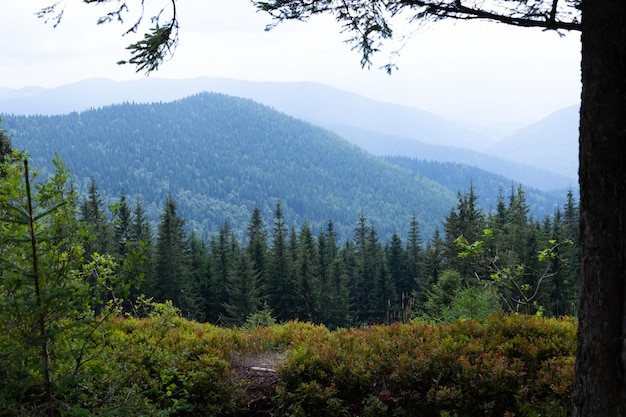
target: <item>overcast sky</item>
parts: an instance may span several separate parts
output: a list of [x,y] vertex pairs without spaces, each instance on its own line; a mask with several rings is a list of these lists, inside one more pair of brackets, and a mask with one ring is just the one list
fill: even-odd
[[[416,28],[397,20],[398,32],[417,29],[396,60],[399,70],[390,76],[377,68],[389,61],[389,52],[404,44],[398,42],[388,44],[388,51],[379,54],[371,70],[361,70],[358,54],[342,41],[347,37],[331,18],[320,17],[306,23],[290,22],[266,33],[263,28],[270,21],[268,16],[257,12],[247,0],[179,0],[180,44],[173,59],[150,77],[169,78],[187,78],[201,76],[216,76],[255,81],[315,81],[380,100],[421,108],[451,119],[485,126],[520,125],[537,120],[558,109],[578,103],[580,95],[580,40],[578,32],[561,37],[556,33],[530,29],[513,28],[491,23],[441,22]],[[127,26],[115,23],[96,26],[97,17],[109,9],[85,5],[79,0],[67,0],[62,24],[55,29],[35,17],[35,11],[58,0],[0,0],[3,4],[0,19],[0,87],[19,88],[26,86],[52,87],[94,77],[104,77],[117,80],[135,79],[145,75],[135,73],[133,66],[118,66],[115,62],[128,57],[125,46],[138,39],[138,35],[121,37]],[[149,0],[154,3],[166,0]]]

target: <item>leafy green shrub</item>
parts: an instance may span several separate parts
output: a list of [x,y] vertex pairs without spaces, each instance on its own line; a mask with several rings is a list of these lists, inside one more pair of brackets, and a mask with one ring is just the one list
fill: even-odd
[[573,360],[575,349],[576,326],[572,321],[513,315],[492,316],[482,324],[471,321],[460,321],[445,325],[418,322],[327,332],[307,330],[307,339],[296,340],[282,369],[283,381],[281,396],[287,415],[316,415],[315,407],[326,407],[329,403],[342,405],[339,415],[478,416],[528,415],[529,410],[546,417],[567,415],[573,380]]
[[105,347],[96,360],[89,362],[90,378],[84,380],[76,389],[72,403],[77,404],[76,409],[90,410],[91,415],[106,415],[211,416],[234,415],[243,408],[243,392],[234,379],[227,357],[235,346],[231,330],[185,320],[180,317],[170,303],[153,305],[154,311],[145,319],[116,317],[109,320],[110,329]]
[[[145,300],[146,318],[108,317],[87,337],[82,326],[66,329],[63,341],[68,346],[78,346],[68,358],[80,358],[80,372],[73,378],[57,379],[57,414],[63,416],[227,416],[246,415],[245,382],[235,376],[231,365],[237,358],[272,352],[284,353],[286,359],[279,369],[282,379],[276,393],[274,413],[278,416],[396,417],[403,416],[528,416],[567,417],[574,376],[574,354],[576,346],[576,325],[574,321],[515,315],[492,316],[483,322],[457,321],[446,325],[420,321],[331,331],[325,327],[296,321],[273,326],[230,329],[184,320],[171,303],[157,304]],[[12,406],[9,412],[0,415],[36,415],[40,412],[31,406],[20,406],[7,397],[0,400]],[[76,360],[57,361],[53,372],[71,376]],[[15,379],[20,377],[18,367],[7,367],[2,373]],[[19,386],[21,398],[27,398],[30,386],[27,380]],[[40,386],[35,382],[32,392],[40,392]],[[98,339],[98,343],[85,343],[90,339]]]

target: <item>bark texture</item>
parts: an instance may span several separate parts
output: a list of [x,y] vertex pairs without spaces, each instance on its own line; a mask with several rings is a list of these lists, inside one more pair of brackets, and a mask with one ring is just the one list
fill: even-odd
[[574,392],[573,413],[574,417],[626,417],[625,339],[626,244],[626,0],[583,0],[582,61],[582,78],[583,84],[580,129],[580,165],[579,172],[581,192],[580,210],[581,252],[580,298],[578,348],[576,363],[576,384]]

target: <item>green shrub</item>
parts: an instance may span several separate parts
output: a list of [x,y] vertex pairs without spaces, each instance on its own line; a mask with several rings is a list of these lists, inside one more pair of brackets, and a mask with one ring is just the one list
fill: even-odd
[[[459,321],[444,325],[421,321],[331,331],[323,326],[297,322],[254,328],[228,329],[182,319],[170,304],[153,305],[152,312],[142,319],[110,317],[93,336],[100,338],[102,343],[90,345],[77,377],[64,379],[64,385],[59,387],[59,416],[246,416],[245,381],[234,375],[233,363],[241,358],[269,353],[284,353],[285,359],[279,370],[282,380],[275,394],[273,415],[290,417],[311,416],[364,417],[519,416],[565,417],[569,415],[569,404],[574,378],[574,356],[576,345],[576,325],[574,321],[514,315],[491,316],[485,322]],[[0,400],[13,408],[1,415],[32,415],[33,409],[21,408],[7,397]],[[68,375],[72,364],[68,361],[58,371]],[[18,369],[6,368],[3,375]],[[19,389],[29,389],[25,381]]]
[[282,371],[284,377],[281,398],[289,415],[294,415],[294,407],[305,415],[316,415],[315,408],[334,400],[349,412],[345,415],[375,415],[438,416],[442,415],[477,416],[530,415],[528,410],[545,417],[567,416],[573,379],[576,326],[572,321],[513,315],[492,316],[482,324],[471,321],[462,321],[441,325],[419,322],[336,331],[331,333],[308,331],[308,338],[297,342],[290,352]]

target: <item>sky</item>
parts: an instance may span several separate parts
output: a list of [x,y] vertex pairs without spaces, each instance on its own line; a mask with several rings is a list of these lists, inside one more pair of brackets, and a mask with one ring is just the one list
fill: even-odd
[[[580,37],[578,32],[564,35],[533,29],[515,28],[493,23],[444,21],[417,26],[400,19],[394,21],[397,35],[411,34],[410,40],[389,42],[377,56],[371,69],[361,69],[359,54],[343,41],[348,37],[330,16],[318,16],[307,22],[287,22],[268,32],[264,27],[271,22],[269,15],[257,12],[248,0],[178,0],[180,42],[174,57],[149,77],[168,78],[185,78],[212,76],[254,81],[309,81],[322,83],[379,100],[423,109],[452,120],[483,127],[514,128],[536,121],[559,109],[579,103],[580,94]],[[0,88],[20,88],[28,86],[53,87],[95,77],[124,80],[146,77],[129,65],[116,65],[117,61],[129,58],[125,46],[139,39],[140,35],[121,36],[133,19],[129,16],[125,23],[96,24],[97,18],[108,11],[106,7],[84,4],[79,0],[64,0],[65,12],[61,24],[56,28],[35,17],[36,11],[59,0],[0,0],[2,11],[0,18]],[[392,59],[399,69],[389,76],[380,67]],[[131,13],[138,10],[139,0],[128,0]],[[167,4],[167,0],[148,0],[148,4]],[[396,58],[390,53],[400,48],[400,55]]]

